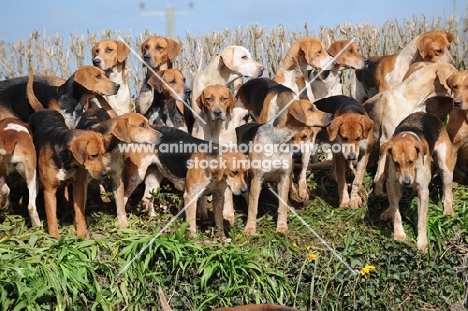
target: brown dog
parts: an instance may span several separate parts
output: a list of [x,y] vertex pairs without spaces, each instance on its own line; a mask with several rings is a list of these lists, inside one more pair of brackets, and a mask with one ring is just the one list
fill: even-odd
[[462,70],[449,77],[447,83],[452,91],[454,109],[450,113],[450,117],[447,126],[447,130],[453,144],[453,150],[456,161],[456,165],[454,171],[454,181],[458,183],[466,183],[468,175],[468,112],[468,70]]
[[[334,117],[331,123],[326,129],[328,136],[325,140],[329,143],[332,151],[333,157],[332,171],[330,172],[332,179],[336,179],[338,185],[339,203],[339,207],[350,207],[354,209],[358,208],[362,203],[362,199],[359,194],[359,190],[362,184],[366,170],[366,166],[373,142],[373,122],[366,113],[362,105],[358,103],[355,99],[342,95],[338,95],[325,98],[314,102],[318,109],[325,112],[332,113]],[[346,180],[346,173],[352,162],[357,162],[355,177],[352,183],[351,193],[349,196]]]
[[0,121],[0,210],[5,210],[9,208],[9,200],[8,196],[10,191],[6,183],[5,179],[11,172],[16,171],[25,179],[29,192],[29,199],[28,208],[31,221],[33,226],[40,226],[40,220],[37,211],[36,204],[36,200],[38,188],[36,168],[37,161],[35,148],[30,134],[27,125],[23,122],[15,118],[6,118]]
[[445,31],[433,30],[422,34],[416,37],[397,54],[384,56],[376,56],[370,57],[368,66],[364,69],[356,70],[351,80],[351,97],[356,98],[358,102],[363,103],[368,99],[379,93],[389,89],[393,87],[402,81],[411,64],[420,61],[425,61],[434,63],[439,62],[446,62],[453,65],[453,59],[450,53],[453,35]]
[[132,104],[129,85],[128,86],[126,75],[126,59],[130,53],[130,49],[124,42],[117,40],[105,40],[96,43],[92,48],[92,61],[93,65],[101,69],[105,72],[107,78],[112,81],[120,85],[118,92],[114,95],[106,95],[104,97],[118,116],[132,111]]
[[155,71],[169,69],[171,69],[176,57],[181,53],[182,49],[179,43],[175,42],[174,40],[158,36],[153,36],[146,39],[141,45],[141,50],[143,59],[150,68],[146,68],[145,79],[143,80],[137,101],[137,112],[145,114],[149,107],[150,107],[153,100],[153,91],[151,86],[147,82],[151,77]]
[[154,94],[152,104],[146,112],[145,115],[151,124],[155,124],[171,126],[188,132],[192,125],[191,118],[192,116],[185,103],[190,97],[191,91],[189,87],[187,86],[185,77],[181,71],[177,69],[158,70],[147,82],[154,90]]
[[59,238],[57,215],[57,201],[56,194],[59,187],[64,186],[69,182],[73,182],[73,204],[75,215],[75,229],[78,236],[87,236],[85,216],[85,185],[73,181],[78,167],[86,170],[92,178],[101,178],[108,175],[102,160],[105,153],[104,141],[102,134],[92,131],[73,129],[68,128],[62,115],[55,110],[45,109],[32,114],[29,124],[38,156],[38,166],[39,176],[44,189],[44,201],[49,233],[52,237]]
[[402,224],[402,219],[399,209],[399,201],[402,196],[402,186],[412,188],[417,191],[418,201],[418,207],[417,246],[420,251],[427,252],[428,246],[427,231],[426,227],[429,196],[429,184],[432,178],[431,161],[435,164],[441,177],[443,190],[442,202],[444,207],[444,215],[454,215],[453,207],[452,186],[454,162],[452,151],[452,145],[448,134],[442,122],[434,115],[428,113],[418,112],[411,114],[398,125],[392,138],[380,148],[380,157],[387,157],[385,172],[388,197],[390,205],[388,209],[381,214],[381,219],[388,220],[393,219],[395,240],[405,240],[406,236]]

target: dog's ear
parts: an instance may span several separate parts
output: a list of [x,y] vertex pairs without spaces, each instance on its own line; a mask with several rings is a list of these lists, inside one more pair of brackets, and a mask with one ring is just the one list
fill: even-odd
[[197,106],[201,109],[202,112],[207,113],[208,111],[207,106],[206,108],[206,103],[204,99],[204,91],[202,91],[199,97],[197,97],[195,101],[196,101]]
[[167,39],[168,45],[168,53],[167,51],[168,58],[170,62],[174,62],[175,58],[181,53],[182,49],[179,43],[171,39]]
[[304,124],[304,126],[307,122],[307,119],[305,113],[303,109],[300,101],[296,100],[290,106],[289,112],[296,120]]
[[88,141],[84,139],[74,139],[71,144],[70,149],[73,155],[76,160],[80,165],[84,165],[86,158]]
[[117,122],[115,122],[114,127],[112,132],[119,140],[130,144],[131,140],[129,133],[129,120],[127,116],[121,116],[120,118],[119,116]]
[[450,43],[453,42],[453,37],[452,33],[445,31],[443,31],[445,34],[447,38],[447,39]]
[[232,47],[228,47],[224,49],[219,55],[225,66],[231,70],[233,70],[234,52],[234,48]]
[[166,71],[162,70],[159,70],[148,79],[147,83],[154,88],[156,92],[161,93],[163,92],[163,87],[164,85],[162,81],[163,80],[164,72]]
[[225,171],[227,171],[227,168],[223,167],[224,160],[226,159],[225,157],[221,155],[222,156],[218,156],[217,161],[218,166],[217,164],[215,167],[211,167],[211,164],[210,167],[211,173],[218,182],[222,180],[225,174]]
[[334,141],[336,138],[338,134],[339,129],[343,123],[343,119],[341,116],[337,116],[339,117],[334,118],[331,123],[326,129],[329,137],[329,141]]
[[117,48],[117,59],[119,63],[121,63],[129,56],[130,52],[128,45],[123,42],[119,40],[116,40]]
[[387,155],[391,156],[391,152],[393,147],[393,141],[390,140],[385,143],[380,147],[379,156],[380,158]]
[[373,128],[374,122],[366,115],[361,115],[359,118],[359,122],[362,128],[363,132],[363,136],[367,138],[369,133]]
[[449,88],[452,89],[454,77],[455,77],[455,74],[453,74],[447,78],[446,83]]
[[228,105],[227,109],[227,113],[232,113],[234,108],[235,102],[236,101],[231,91],[229,89]]
[[[91,77],[92,77],[92,73],[88,65],[85,69],[85,67],[81,67],[75,72],[74,77],[74,81],[79,84],[83,86],[85,88],[90,91],[93,90],[93,85]],[[95,70],[99,70],[99,69],[95,67],[91,67],[97,69]],[[102,73],[103,77],[104,76],[106,74]]]
[[449,83],[447,83],[447,80],[453,75],[456,70],[454,69],[452,70],[448,68],[439,68],[436,72],[438,78],[441,85],[445,87],[447,91],[451,91],[451,88]]
[[142,55],[144,55],[146,51],[146,46],[148,43],[149,38],[146,39],[146,40],[141,43],[141,51]]
[[429,51],[428,45],[432,42],[432,39],[427,36],[423,37],[418,40],[417,45],[418,51],[422,59],[425,59]]
[[414,143],[414,147],[416,150],[417,154],[422,156],[423,166],[424,164],[424,156],[427,155],[428,155],[428,147],[426,143],[422,143],[424,142],[418,140]]

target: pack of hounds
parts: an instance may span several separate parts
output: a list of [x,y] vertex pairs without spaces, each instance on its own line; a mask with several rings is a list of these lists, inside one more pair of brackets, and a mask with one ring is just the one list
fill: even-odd
[[[136,102],[132,102],[125,65],[132,48],[117,39],[97,42],[92,49],[92,65],[80,67],[68,80],[29,71],[29,75],[0,81],[0,209],[7,210],[10,204],[6,177],[15,170],[23,177],[29,190],[28,208],[32,225],[41,226],[36,206],[37,193],[42,190],[49,234],[60,239],[57,213],[62,213],[67,205],[73,206],[75,235],[87,237],[85,212],[88,187],[91,180],[110,179],[116,207],[119,228],[128,226],[126,206],[129,198],[140,184],[144,184],[143,205],[151,216],[157,216],[157,210],[147,198],[167,179],[184,194],[185,216],[191,231],[197,231],[196,218],[207,218],[209,205],[206,197],[211,195],[214,220],[220,236],[224,237],[224,220],[232,224],[236,220],[233,196],[244,196],[248,206],[248,216],[244,231],[247,236],[255,233],[259,198],[265,182],[277,183],[278,209],[277,232],[287,232],[288,200],[293,196],[302,200],[308,199],[307,172],[314,168],[311,148],[303,148],[293,156],[291,146],[311,146],[319,143],[331,145],[329,178],[338,184],[339,207],[356,209],[364,205],[362,185],[366,171],[374,173],[374,193],[388,196],[389,206],[380,217],[393,222],[395,240],[406,240],[399,208],[403,187],[414,188],[418,198],[417,248],[424,253],[428,248],[426,223],[431,178],[437,173],[442,182],[442,201],[445,215],[454,215],[452,192],[453,184],[467,182],[468,164],[468,71],[454,68],[451,54],[452,34],[442,30],[432,30],[417,36],[395,55],[364,57],[355,42],[343,40],[332,43],[328,49],[317,38],[305,37],[292,43],[273,78],[264,77],[264,65],[253,59],[248,50],[241,46],[228,46],[192,77],[185,77],[181,70],[172,67],[183,47],[174,40],[158,36],[149,37],[141,45],[141,57],[144,62],[145,74]],[[342,74],[351,69],[350,96],[343,95]],[[291,308],[268,305],[263,308],[245,306],[238,310],[292,310]],[[167,146],[192,147],[169,151]],[[154,148],[137,148],[143,144]]]

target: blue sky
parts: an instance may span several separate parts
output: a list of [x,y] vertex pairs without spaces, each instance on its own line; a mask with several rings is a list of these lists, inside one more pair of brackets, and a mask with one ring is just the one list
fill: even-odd
[[[467,0],[393,0],[389,1],[369,0],[321,0],[268,0],[171,0],[148,1],[118,0],[81,0],[75,1],[57,0],[28,1],[24,0],[14,0],[3,3],[0,13],[0,38],[7,42],[12,42],[18,39],[26,39],[36,28],[41,33],[52,35],[57,33],[66,37],[71,33],[84,33],[88,30],[99,32],[104,29],[118,30],[126,33],[141,34],[148,28],[151,32],[167,36],[166,21],[163,14],[169,6],[176,12],[174,25],[175,35],[183,36],[188,32],[194,35],[201,34],[254,24],[271,29],[282,23],[289,30],[303,29],[305,22],[311,30],[318,30],[320,26],[333,27],[340,23],[363,24],[382,25],[387,19],[421,17],[424,13],[431,21],[434,16],[447,17],[451,15],[464,16],[467,8]],[[150,15],[143,15],[143,11]]]

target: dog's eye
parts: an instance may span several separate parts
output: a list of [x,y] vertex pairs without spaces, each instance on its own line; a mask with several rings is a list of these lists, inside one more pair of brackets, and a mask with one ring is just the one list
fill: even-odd
[[96,49],[95,52],[95,54],[98,54],[99,53],[99,49]]
[[440,55],[441,53],[442,55],[442,51],[443,50],[440,49],[436,50],[436,53]]
[[351,54],[355,53],[354,52],[353,49],[350,49],[349,52]]
[[224,102],[228,99],[226,97],[222,97],[220,100],[223,102]]
[[167,83],[169,84],[176,84],[176,82],[177,81],[173,80],[169,82]]
[[235,176],[237,176],[239,173],[239,171],[232,171],[232,175]]
[[139,126],[143,128],[147,127],[146,126],[146,122],[142,122]]
[[211,97],[207,98],[205,98],[205,101],[208,102],[212,102],[213,100],[213,98]]
[[315,111],[315,107],[310,107],[308,110],[312,112],[314,112]]
[[91,157],[93,159],[98,159],[99,158],[99,154],[92,154]]
[[156,48],[157,51],[162,51],[163,49],[164,48],[158,45]]
[[346,142],[350,139],[347,137],[342,137],[342,140]]
[[102,79],[102,78],[101,74],[100,74],[95,77],[98,79]]
[[107,48],[106,51],[106,53],[110,53],[114,51],[113,50],[109,48]]
[[456,84],[452,86],[452,89],[455,89],[453,90],[458,89],[458,84],[457,86]]
[[361,140],[361,137],[358,137],[354,140],[359,141]]
[[414,160],[410,160],[407,162],[411,165],[415,164],[414,163]]
[[240,57],[244,60],[247,60],[248,58],[248,57],[244,55],[245,56]]
[[394,162],[395,169],[399,170],[400,166],[401,165],[397,162]]

